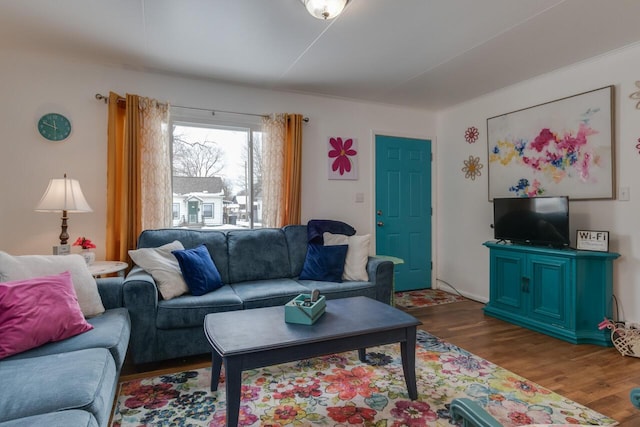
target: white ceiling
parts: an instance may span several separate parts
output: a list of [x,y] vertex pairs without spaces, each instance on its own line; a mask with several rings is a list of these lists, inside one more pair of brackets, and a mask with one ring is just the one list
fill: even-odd
[[331,96],[428,109],[442,109],[495,90],[597,55],[640,41],[640,0],[351,0],[342,15],[331,21],[321,21],[310,16],[299,0],[0,0],[0,48],[32,49],[73,55],[136,69],[218,80],[272,89]]

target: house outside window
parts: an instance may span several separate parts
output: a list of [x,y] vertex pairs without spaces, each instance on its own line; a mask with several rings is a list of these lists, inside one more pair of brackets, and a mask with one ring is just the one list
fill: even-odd
[[[261,117],[250,117],[240,116],[242,121],[238,121],[238,117],[225,117],[217,112],[212,119],[210,112],[196,111],[172,107],[173,153],[172,161],[173,175],[173,227],[212,229],[221,228],[260,228],[262,220],[262,134],[260,130]],[[176,204],[178,212],[176,216]]]

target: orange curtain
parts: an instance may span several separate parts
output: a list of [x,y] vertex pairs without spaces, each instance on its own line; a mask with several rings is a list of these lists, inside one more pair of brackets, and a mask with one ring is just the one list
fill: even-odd
[[142,230],[141,224],[140,171],[139,157],[140,151],[138,136],[140,125],[138,112],[139,106],[139,96],[127,94],[124,100],[117,94],[111,92],[109,96],[108,144],[107,163],[107,219],[106,242],[106,256],[108,260],[127,261],[128,250],[136,248],[137,237]]
[[128,250],[136,248],[138,235],[145,229],[166,227],[170,225],[171,217],[171,157],[169,127],[169,105],[152,99],[128,94],[123,98],[114,93],[110,93],[109,103],[107,171],[107,210],[106,255],[108,260],[128,261]]
[[281,211],[283,214],[281,226],[301,223],[301,174],[302,152],[302,127],[303,119],[302,115],[296,114],[287,114],[286,119],[284,154],[283,192],[281,202]]

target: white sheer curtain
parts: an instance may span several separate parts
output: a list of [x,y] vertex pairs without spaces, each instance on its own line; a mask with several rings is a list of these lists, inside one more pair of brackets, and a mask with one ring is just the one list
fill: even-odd
[[169,130],[169,104],[161,103],[153,99],[140,97],[139,106],[141,117],[139,138],[140,137],[141,207],[141,223],[142,229],[149,229],[170,227],[172,216],[172,197],[171,176],[172,172],[171,157],[171,136]]
[[279,227],[284,217],[281,201],[283,196],[283,172],[286,131],[286,114],[275,114],[271,116],[263,118],[262,123],[263,138],[262,149],[263,173],[263,227]]

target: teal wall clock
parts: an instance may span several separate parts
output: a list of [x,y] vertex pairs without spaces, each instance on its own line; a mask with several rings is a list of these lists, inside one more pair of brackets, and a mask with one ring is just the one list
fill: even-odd
[[71,124],[69,119],[62,114],[54,113],[49,113],[42,116],[37,123],[39,133],[46,139],[52,141],[61,141],[66,139],[71,134]]

